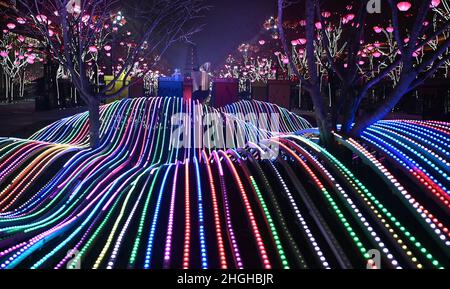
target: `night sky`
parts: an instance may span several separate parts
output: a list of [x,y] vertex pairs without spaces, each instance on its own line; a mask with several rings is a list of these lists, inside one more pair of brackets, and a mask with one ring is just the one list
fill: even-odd
[[[208,4],[212,6],[203,21],[205,25],[203,30],[194,36],[192,40],[198,45],[198,53],[200,65],[207,61],[213,63],[213,68],[223,62],[229,53],[234,51],[240,43],[251,40],[254,36],[260,32],[265,19],[275,14],[276,10],[276,0],[208,0]],[[176,44],[165,56],[174,69],[177,67],[183,69],[186,57],[186,46],[182,44]]]

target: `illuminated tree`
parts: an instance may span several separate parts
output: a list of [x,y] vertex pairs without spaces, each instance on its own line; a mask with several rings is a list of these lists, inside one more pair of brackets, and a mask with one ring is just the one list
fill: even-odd
[[[356,13],[352,13],[354,6],[347,6],[348,11],[341,14],[340,22],[346,24],[345,31],[340,36],[341,47],[345,46],[341,53],[335,54],[334,40],[326,31],[329,24],[322,9],[326,4],[326,0],[304,0],[305,34],[306,74],[301,72],[296,62],[283,28],[283,10],[291,1],[278,0],[278,23],[280,38],[292,70],[302,82],[305,89],[311,96],[322,141],[332,144],[333,140],[331,132],[337,130],[336,126],[338,119],[342,122],[342,134],[357,136],[370,125],[386,116],[395,106],[404,95],[420,86],[427,79],[435,75],[439,69],[443,67],[450,57],[448,51],[450,40],[444,36],[449,33],[450,20],[436,12],[436,8],[441,5],[441,1],[433,0],[424,0],[419,7],[414,7],[407,1],[384,0],[384,4],[389,8],[391,18],[386,20],[385,27],[369,27],[367,21],[367,0],[359,2]],[[382,83],[388,83],[393,87],[390,93],[373,111],[367,111],[359,117],[357,116],[362,100],[368,96],[370,91]],[[337,80],[339,91],[329,109],[325,103],[320,80],[325,72],[329,79]],[[403,17],[405,12],[412,13],[416,19],[406,21]],[[322,51],[318,58],[317,51]]]
[[[187,39],[199,29],[195,21],[206,8],[202,0],[155,0],[139,3],[139,7],[126,6],[133,14],[139,24],[134,34],[127,33],[128,38],[124,43],[124,50],[119,47],[112,47],[117,39],[114,33],[118,32],[120,26],[127,25],[122,16],[118,11],[124,4],[116,0],[49,0],[45,1],[27,0],[18,0],[18,10],[25,12],[20,17],[27,20],[26,24],[36,38],[41,40],[48,49],[51,56],[59,62],[69,73],[73,84],[79,93],[82,100],[87,104],[89,111],[90,133],[90,143],[93,148],[98,146],[100,137],[99,132],[100,125],[99,112],[99,106],[102,101],[119,95],[145,75],[147,71],[154,67],[168,48],[177,41]],[[126,51],[121,58],[121,62],[115,66],[113,80],[101,87],[97,79],[99,72],[98,60],[113,49]],[[134,81],[126,81],[132,76],[136,77]],[[143,65],[144,60],[148,60],[147,64]],[[122,88],[116,90],[117,85]]]
[[236,59],[229,55],[223,68],[219,73],[219,77],[224,78],[234,78],[239,80],[239,87],[240,91],[244,91],[248,82],[252,83],[257,82],[262,82],[267,83],[268,80],[275,79],[276,70],[273,69],[273,62],[270,58],[255,56],[257,57],[243,57],[240,61]]
[[10,102],[14,101],[16,92],[21,99],[24,95],[25,75],[25,71],[26,67],[42,59],[38,57],[33,44],[29,39],[21,35],[12,32],[10,31],[15,29],[16,25],[8,22],[7,27],[3,32],[3,36],[0,40],[0,63],[4,75],[6,99]]

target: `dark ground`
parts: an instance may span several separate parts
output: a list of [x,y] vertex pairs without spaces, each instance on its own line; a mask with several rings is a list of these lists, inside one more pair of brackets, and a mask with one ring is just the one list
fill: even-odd
[[81,107],[46,111],[35,111],[35,104],[34,100],[26,100],[18,103],[10,104],[0,103],[0,137],[9,137],[26,138],[30,136],[35,132],[49,124],[62,118],[67,117],[87,110]]

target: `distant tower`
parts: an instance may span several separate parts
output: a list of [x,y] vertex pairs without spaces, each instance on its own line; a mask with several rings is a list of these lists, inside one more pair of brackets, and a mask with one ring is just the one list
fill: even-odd
[[197,45],[195,44],[188,44],[184,72],[185,76],[191,76],[191,72],[198,69],[199,67],[199,62],[198,58]]

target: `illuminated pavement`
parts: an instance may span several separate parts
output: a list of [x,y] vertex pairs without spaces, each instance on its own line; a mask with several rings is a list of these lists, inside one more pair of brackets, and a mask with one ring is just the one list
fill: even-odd
[[[193,118],[215,110],[205,106],[197,106],[172,98],[139,98],[119,101],[102,107],[102,143],[98,149],[89,150],[87,112],[63,119],[39,131],[28,139],[0,139],[0,268],[64,268],[68,267],[100,268],[366,268],[370,251],[374,249],[380,251],[382,268],[440,268],[450,266],[449,200],[450,176],[450,127],[449,123],[416,121],[382,121],[368,129],[359,140],[337,138],[342,152],[351,156],[352,162],[343,163],[343,155],[329,153],[317,144],[317,135],[303,119],[275,106],[259,102],[241,102],[221,109],[221,119],[235,120],[238,131],[245,131],[245,141],[258,139],[243,148],[236,148],[237,144],[212,150],[202,147],[191,149],[177,149],[171,146],[171,117],[178,112],[185,112]],[[239,116],[251,113],[257,118],[269,112],[281,115],[280,136],[252,125]],[[266,159],[269,149],[279,147],[278,157]],[[195,133],[196,127],[189,125],[185,132]],[[67,253],[74,250],[75,256]]]

